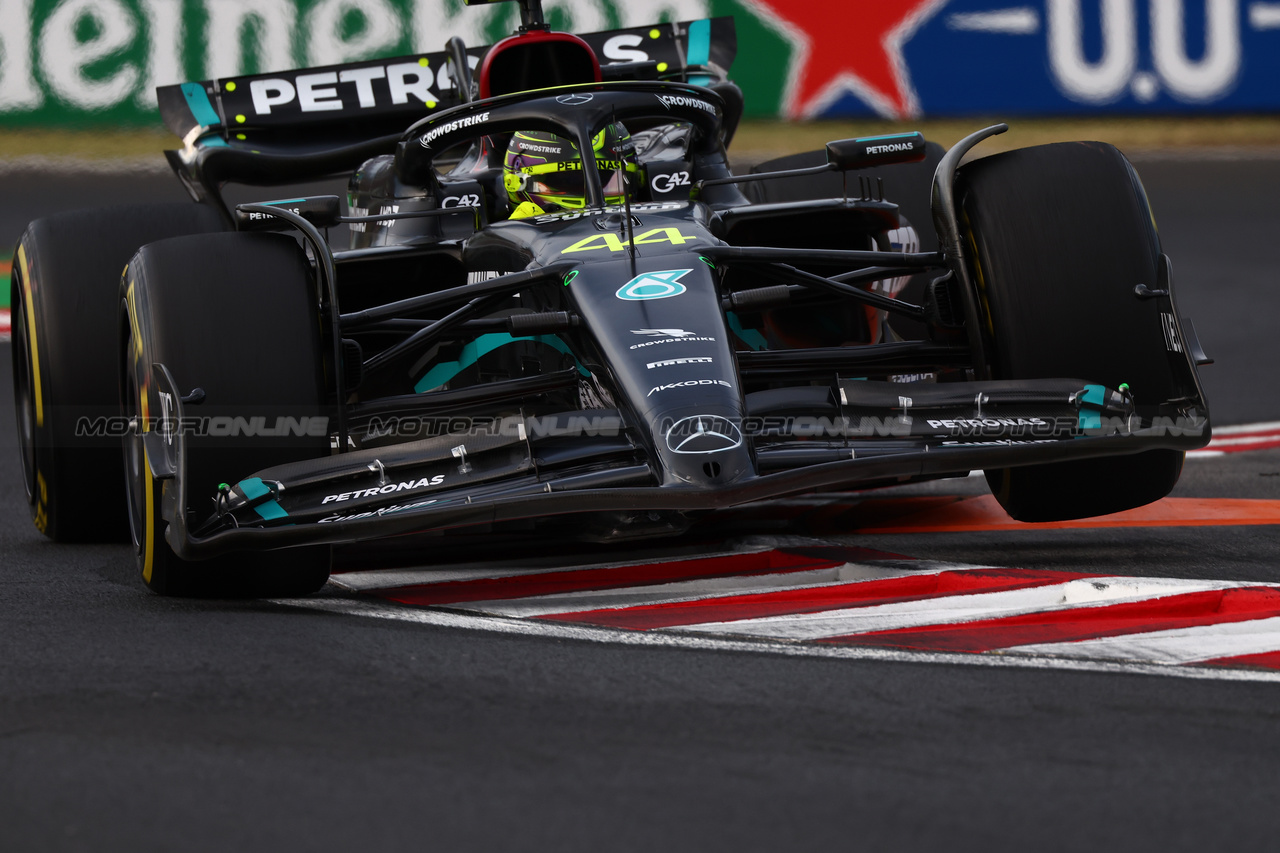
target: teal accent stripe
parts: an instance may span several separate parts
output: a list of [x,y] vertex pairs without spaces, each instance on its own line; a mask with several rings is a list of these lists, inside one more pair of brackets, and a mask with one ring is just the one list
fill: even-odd
[[[414,385],[416,393],[423,393],[439,387],[449,381],[461,372],[474,364],[483,356],[506,345],[522,341],[534,341],[551,347],[573,358],[573,353],[565,343],[554,335],[542,335],[526,337],[514,337],[506,333],[493,333],[481,336],[465,345],[458,360],[436,364]],[[578,369],[583,376],[590,376],[589,372],[579,362]]]
[[[686,60],[688,65],[708,65],[710,56],[711,34],[711,22],[709,18],[691,22],[688,32],[688,51]],[[707,85],[711,82],[710,78],[704,75],[696,75],[689,78],[689,82],[698,85]]]
[[895,134],[880,135],[868,137],[861,137],[860,140],[864,141],[901,138],[908,137],[914,137],[919,133],[914,131],[905,133]]
[[1107,390],[1105,386],[1099,385],[1086,385],[1080,399],[1083,404],[1095,406],[1100,408],[1105,405]]
[[237,486],[248,500],[252,501],[270,492],[270,490],[263,482],[260,478],[251,478],[239,482]]
[[767,340],[759,331],[752,329],[744,329],[736,313],[727,311],[726,315],[730,330],[749,347],[754,351],[764,350],[767,346]]
[[706,65],[709,61],[711,38],[711,19],[701,19],[690,24],[688,32],[689,44],[687,62],[691,65]]
[[[238,483],[237,486],[248,500],[252,501],[270,493],[270,489],[266,486],[260,478],[249,478]],[[274,500],[270,500],[258,505],[253,508],[262,519],[273,520],[288,517],[288,513]]]
[[253,508],[264,520],[274,520],[288,517],[288,513],[282,509],[276,500],[270,500]]
[[[1100,410],[1105,404],[1107,390],[1105,386],[1099,385],[1086,385],[1079,399],[1082,405],[1095,406]],[[1081,409],[1078,414],[1078,425],[1081,430],[1100,429],[1102,425],[1100,411],[1089,411]]]
[[203,86],[197,83],[183,83],[180,87],[186,99],[189,108],[196,121],[201,125],[207,127],[217,126],[221,124],[221,119],[213,107]]
[[[198,124],[206,128],[215,128],[221,126],[221,118],[213,107],[203,86],[197,83],[184,83],[180,86],[192,115]],[[199,140],[200,144],[209,147],[227,147],[227,143],[219,136],[209,136]]]

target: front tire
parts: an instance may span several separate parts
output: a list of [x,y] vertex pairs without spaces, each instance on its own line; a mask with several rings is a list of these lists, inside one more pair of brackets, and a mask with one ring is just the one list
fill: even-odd
[[167,367],[182,394],[203,398],[185,406],[185,416],[198,419],[205,427],[185,430],[186,514],[193,527],[210,516],[220,483],[234,484],[269,466],[325,456],[330,452],[329,432],[264,436],[261,430],[211,428],[216,424],[280,424],[279,419],[325,417],[326,403],[320,329],[309,263],[295,241],[284,235],[234,233],[172,239],[145,246],[129,264],[121,290],[121,405],[124,416],[138,419],[141,429],[125,439],[125,456],[132,537],[144,583],[157,594],[185,596],[254,597],[309,594],[323,586],[330,572],[330,547],[318,546],[230,554],[199,561],[181,560],[167,542],[160,502],[175,480],[156,480],[140,434],[152,428],[164,405],[150,379],[153,363]]
[[[959,172],[960,218],[968,239],[971,268],[984,312],[984,329],[970,331],[985,335],[993,379],[1077,377],[1115,388],[1126,382],[1139,402],[1158,403],[1176,396],[1178,387],[1167,350],[1157,302],[1134,297],[1136,284],[1156,287],[1161,247],[1145,192],[1131,165],[1116,148],[1100,142],[1052,144],[1002,153],[965,165]],[[1154,450],[1134,455],[990,470],[985,473],[994,495],[1013,518],[1029,522],[1061,520],[1109,514],[1153,502],[1167,495],[1179,479],[1184,453],[1171,450]]]

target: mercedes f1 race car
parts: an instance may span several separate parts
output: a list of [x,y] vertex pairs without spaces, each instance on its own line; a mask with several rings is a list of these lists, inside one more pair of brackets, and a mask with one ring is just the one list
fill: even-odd
[[[1017,520],[1040,521],[1106,514],[1158,500],[1177,482],[1185,451],[1209,442],[1209,417],[1196,366],[1207,361],[1173,298],[1171,275],[1139,177],[1120,152],[1105,143],[1059,143],[960,161],[1004,125],[981,129],[945,152],[916,133],[844,140],[735,173],[727,155],[744,103],[727,73],[736,51],[732,19],[720,18],[580,36],[549,30],[537,0],[521,0],[520,32],[489,48],[454,40],[440,53],[159,88],[162,116],[186,147],[166,154],[194,204],[121,207],[61,214],[31,223],[16,251],[13,281],[15,386],[25,482],[36,527],[58,542],[131,536],[145,583],[160,594],[303,595],[325,584],[335,545],[412,543],[423,563],[448,536],[522,534],[599,542],[674,535],[723,510],[803,494],[856,490],[983,471],[1002,506]],[[347,174],[348,206],[333,194],[227,205],[225,185],[280,186]]]

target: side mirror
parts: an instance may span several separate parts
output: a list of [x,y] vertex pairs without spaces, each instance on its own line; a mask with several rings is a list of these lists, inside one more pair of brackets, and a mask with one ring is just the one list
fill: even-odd
[[[285,200],[264,202],[262,206],[275,207],[299,215],[317,227],[326,228],[339,224],[341,220],[341,206],[339,197],[335,195],[325,195]],[[244,204],[236,207],[234,217],[239,231],[285,231],[293,227],[288,221],[265,212],[241,210]]]
[[843,171],[895,164],[923,161],[926,157],[926,143],[922,134],[918,132],[841,140],[830,142],[826,146],[828,168]]

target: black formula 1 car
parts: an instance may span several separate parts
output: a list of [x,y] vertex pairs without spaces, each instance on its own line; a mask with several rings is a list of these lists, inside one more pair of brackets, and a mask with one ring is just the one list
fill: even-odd
[[[976,132],[945,153],[916,133],[843,140],[735,175],[725,152],[742,112],[741,92],[725,76],[735,49],[731,18],[578,36],[548,30],[537,0],[521,0],[521,31],[488,49],[452,41],[443,53],[160,88],[162,115],[186,146],[167,155],[196,204],[135,206],[61,214],[32,223],[18,244],[13,281],[15,382],[25,483],[37,527],[58,542],[132,535],[145,584],[161,594],[304,594],[324,584],[335,544],[412,542],[427,563],[434,543],[459,532],[611,540],[676,534],[719,510],[800,494],[851,490],[984,471],[995,495],[1013,517],[1032,522],[1104,514],[1158,500],[1176,484],[1185,451],[1209,442],[1209,419],[1196,365],[1207,361],[1173,300],[1171,275],[1139,177],[1118,150],[1102,143],[1060,143],[960,161],[1002,125]],[[224,184],[277,185],[350,174],[348,212],[334,195],[227,206]],[[576,201],[526,209],[520,192],[573,179]],[[586,155],[524,165],[550,139]],[[612,44],[641,45],[648,59],[609,62]],[[330,245],[329,229],[345,226],[349,247]],[[532,141],[511,157],[515,137]]]

